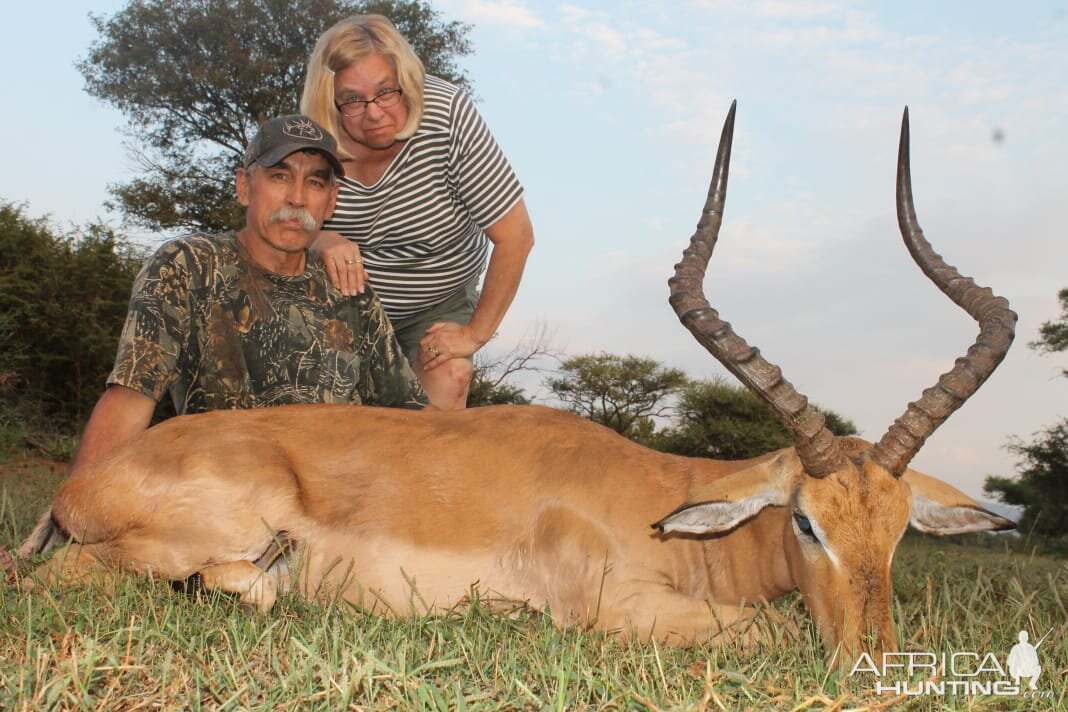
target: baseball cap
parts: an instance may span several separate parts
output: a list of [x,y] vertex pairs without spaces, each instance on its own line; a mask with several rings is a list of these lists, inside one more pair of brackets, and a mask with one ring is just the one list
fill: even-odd
[[263,123],[257,133],[248,145],[243,160],[243,165],[247,170],[254,162],[266,166],[276,165],[289,155],[297,151],[312,150],[320,152],[329,162],[338,176],[344,175],[344,169],[336,154],[336,141],[330,134],[308,116],[298,114],[273,118]]

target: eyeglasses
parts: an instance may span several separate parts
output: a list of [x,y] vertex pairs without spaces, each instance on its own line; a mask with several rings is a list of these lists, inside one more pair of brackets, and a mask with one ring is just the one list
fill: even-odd
[[350,98],[344,101],[335,103],[336,108],[346,117],[359,117],[365,113],[369,104],[374,103],[382,109],[390,108],[400,102],[403,91],[399,88],[384,91],[369,99]]

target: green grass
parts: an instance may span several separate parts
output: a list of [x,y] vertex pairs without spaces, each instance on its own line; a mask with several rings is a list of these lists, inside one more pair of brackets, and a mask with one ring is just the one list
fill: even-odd
[[[899,549],[896,568],[896,618],[906,651],[993,651],[1001,661],[1021,628],[1040,634],[1057,628],[1040,650],[1044,671],[1038,688],[1051,696],[1037,699],[959,696],[898,698],[872,694],[870,679],[851,678],[826,668],[816,632],[796,595],[775,605],[798,629],[779,631],[777,644],[746,651],[734,646],[670,649],[646,643],[627,643],[580,630],[556,628],[543,616],[519,606],[510,614],[494,613],[476,601],[442,617],[389,620],[356,612],[343,605],[318,605],[287,596],[267,615],[248,614],[226,596],[187,596],[165,584],[126,576],[111,590],[98,586],[21,592],[11,584],[0,585],[0,709],[208,709],[237,710],[372,709],[511,710],[515,709],[842,710],[846,709],[989,710],[1064,709],[1068,703],[1068,610],[1068,567],[1065,560],[1014,551],[1002,538],[977,547],[908,536]],[[59,479],[27,471],[0,476],[0,545],[12,547],[29,529]]]

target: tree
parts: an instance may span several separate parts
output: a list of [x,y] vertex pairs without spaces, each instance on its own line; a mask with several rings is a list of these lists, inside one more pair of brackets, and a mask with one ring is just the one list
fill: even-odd
[[[745,459],[793,445],[793,438],[771,410],[746,388],[715,379],[711,381],[693,381],[682,387],[675,410],[676,415],[673,425],[656,434],[650,444],[657,449],[682,455],[710,457],[720,459]],[[836,435],[853,435],[858,431],[852,422],[833,412],[816,408],[825,414],[827,428]]]
[[653,359],[630,355],[622,356],[605,353],[569,357],[561,363],[561,376],[547,379],[546,386],[572,411],[615,430],[622,435],[643,441],[651,435],[654,427],[653,417],[666,415],[671,409],[666,400],[686,382],[687,378],[681,370],[665,367]]
[[1009,450],[1023,458],[1017,467],[1018,478],[988,477],[984,484],[984,491],[1007,503],[1024,507],[1019,526],[1021,530],[1051,538],[1068,537],[1068,418],[1040,433],[1029,444],[1014,438],[1008,446]]
[[[1021,530],[1052,538],[1068,538],[1068,418],[1035,436],[1031,442],[1024,442],[1018,438],[1011,438],[1006,448],[1023,459],[1017,464],[1017,479],[991,476],[985,480],[984,491],[1007,503],[1024,507],[1019,525]],[[1068,350],[1068,287],[1058,293],[1062,311],[1059,320],[1045,322],[1040,326],[1039,339],[1029,344],[1032,349],[1046,353],[1062,352]],[[1068,378],[1068,369],[1061,372]]]
[[427,71],[469,88],[466,74],[456,66],[456,58],[471,54],[467,24],[444,20],[429,2],[419,0],[133,0],[110,18],[92,17],[99,36],[78,68],[85,79],[87,93],[119,109],[127,117],[128,146],[141,165],[141,175],[128,183],[109,186],[114,203],[132,223],[154,230],[193,229],[214,231],[241,227],[244,213],[233,197],[233,175],[248,140],[266,117],[297,112],[308,55],[322,31],[345,16],[374,12],[390,17],[426,65]]
[[19,207],[0,202],[0,321],[0,374],[8,402],[17,401],[24,417],[43,417],[61,430],[75,431],[104,388],[105,380],[113,365],[118,338],[126,313],[132,283],[141,263],[141,256],[110,230],[100,225],[91,225],[75,235],[58,235],[46,221],[27,218]]
[[[1039,352],[1051,353],[1062,352],[1068,350],[1068,287],[1060,291],[1058,296],[1061,306],[1061,315],[1057,321],[1047,321],[1040,326],[1040,338],[1028,345]],[[1063,376],[1068,377],[1068,369],[1062,371]]]
[[467,402],[467,407],[475,407],[504,404],[516,404],[525,405],[533,402],[525,394],[524,389],[511,383],[510,379],[522,372],[534,372],[544,370],[535,364],[543,358],[559,359],[559,352],[552,344],[545,325],[539,323],[531,333],[527,334],[507,353],[500,355],[491,355],[485,350],[478,351],[473,358],[474,369]]

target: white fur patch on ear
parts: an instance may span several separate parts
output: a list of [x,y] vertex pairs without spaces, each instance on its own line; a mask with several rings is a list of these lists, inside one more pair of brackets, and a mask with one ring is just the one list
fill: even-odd
[[677,533],[708,534],[725,532],[750,519],[773,502],[766,496],[756,496],[734,501],[705,502],[689,505],[685,505],[652,526],[664,533]]
[[950,535],[983,531],[1001,531],[1015,529],[1016,524],[1005,518],[976,506],[966,505],[945,505],[921,495],[914,491],[910,519],[910,524],[919,531],[939,535]]

